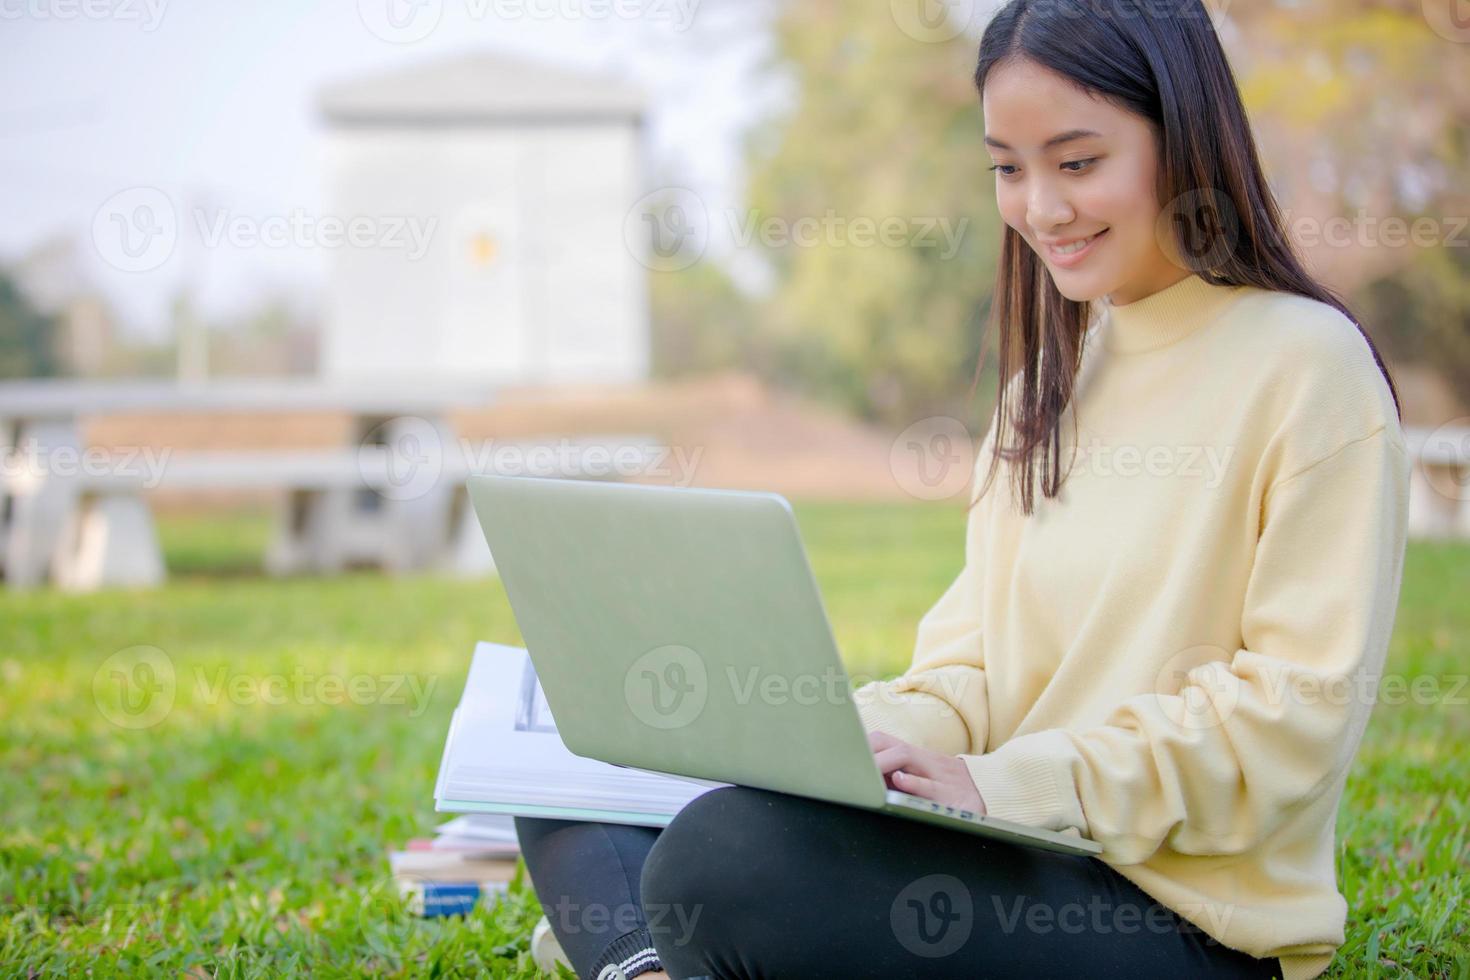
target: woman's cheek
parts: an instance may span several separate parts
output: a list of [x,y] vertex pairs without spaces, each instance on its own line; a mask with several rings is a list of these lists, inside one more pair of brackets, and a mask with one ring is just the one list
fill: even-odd
[[1011,189],[1003,187],[997,187],[997,204],[999,212],[1005,224],[1021,235],[1023,239],[1030,239],[1025,224],[1025,215],[1024,200]]

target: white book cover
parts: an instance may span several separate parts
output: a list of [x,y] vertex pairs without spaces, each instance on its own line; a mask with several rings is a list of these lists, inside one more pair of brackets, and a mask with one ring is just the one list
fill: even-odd
[[435,788],[436,809],[442,812],[558,817],[663,826],[691,799],[722,784],[613,765],[573,754],[561,741],[528,652],[522,647],[483,642],[476,645],[462,698],[452,717]]

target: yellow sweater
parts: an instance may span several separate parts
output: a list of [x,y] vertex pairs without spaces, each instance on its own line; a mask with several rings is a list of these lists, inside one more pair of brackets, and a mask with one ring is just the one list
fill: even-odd
[[[1037,489],[1030,519],[1013,506],[1006,464],[968,517],[964,568],[919,623],[911,667],[899,678],[865,685],[855,694],[866,726],[964,759],[991,815],[1053,830],[1073,828],[1103,845],[1101,858],[1156,899],[1224,944],[1259,957],[1280,956],[1287,980],[1318,976],[1344,938],[1346,906],[1336,880],[1334,817],[1374,700],[1397,605],[1405,544],[1410,461],[1387,384],[1355,325],[1326,303],[1251,287],[1218,287],[1194,275],[1141,300],[1115,308],[1102,301],[1088,333],[1076,395],[1062,422],[1062,495],[1049,500]],[[974,465],[972,496],[985,476],[994,425]]]

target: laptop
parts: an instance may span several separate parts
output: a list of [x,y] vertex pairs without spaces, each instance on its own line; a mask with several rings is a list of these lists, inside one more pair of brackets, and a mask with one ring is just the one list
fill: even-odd
[[1083,837],[1009,822],[889,789],[875,762],[789,502],[777,493],[498,475],[473,475],[466,481],[470,497],[561,738],[573,753],[610,763],[690,778],[742,785],[857,807],[1069,854],[1098,855],[1101,846]]

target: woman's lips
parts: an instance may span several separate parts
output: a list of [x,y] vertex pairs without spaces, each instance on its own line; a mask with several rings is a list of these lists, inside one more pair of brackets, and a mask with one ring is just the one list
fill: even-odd
[[1072,253],[1060,252],[1051,245],[1045,245],[1047,257],[1051,264],[1064,268],[1069,268],[1079,264],[1095,251],[1098,245],[1109,229],[1104,229],[1091,237],[1086,246]]

